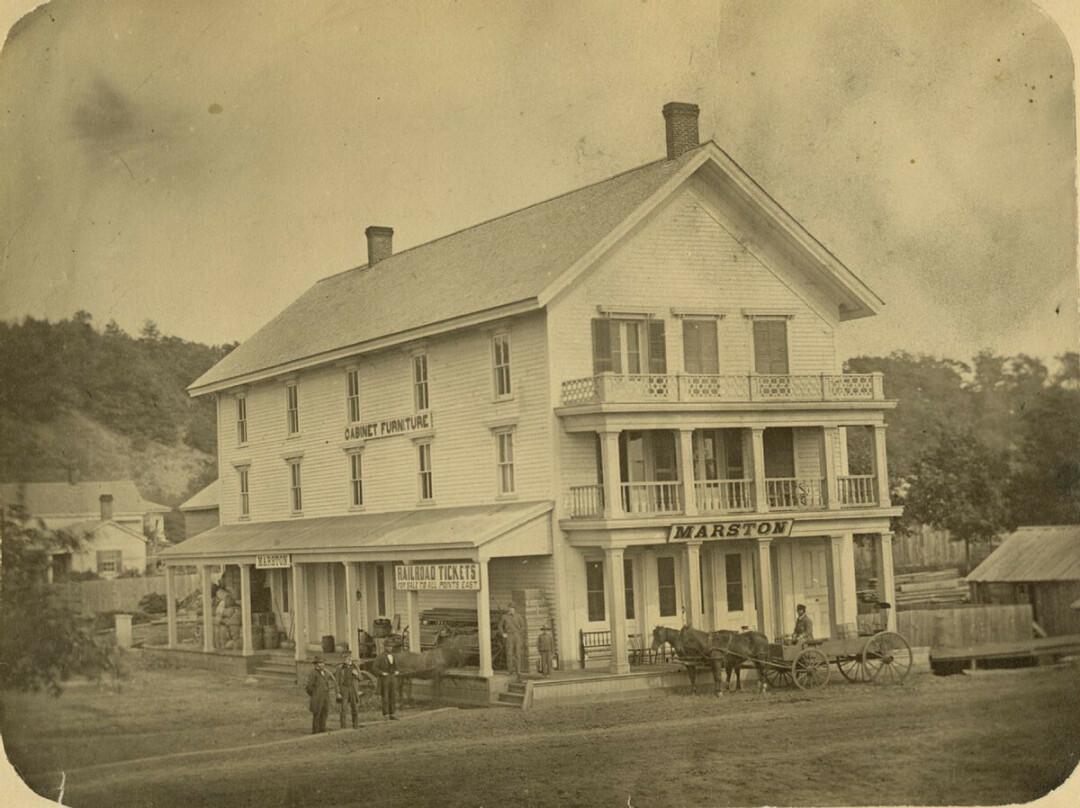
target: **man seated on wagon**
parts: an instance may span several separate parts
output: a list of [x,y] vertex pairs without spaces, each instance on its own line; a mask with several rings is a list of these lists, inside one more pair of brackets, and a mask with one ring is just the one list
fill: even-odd
[[806,612],[806,606],[802,604],[797,604],[797,617],[792,637],[793,642],[798,643],[802,643],[813,640],[813,625],[812,620]]

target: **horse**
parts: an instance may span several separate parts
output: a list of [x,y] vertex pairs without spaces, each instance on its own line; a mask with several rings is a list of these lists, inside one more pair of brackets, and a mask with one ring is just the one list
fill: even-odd
[[655,652],[661,648],[665,642],[671,644],[677,656],[686,668],[690,681],[692,694],[696,693],[696,672],[697,664],[702,662],[708,665],[712,672],[714,680],[714,695],[721,696],[721,664],[724,660],[723,654],[714,646],[708,633],[687,626],[679,630],[661,626],[654,627],[651,649]]
[[724,662],[727,689],[731,691],[731,673],[735,671],[737,689],[741,691],[741,667],[744,662],[749,660],[754,666],[758,675],[758,692],[764,694],[767,688],[764,670],[764,664],[769,652],[769,640],[764,634],[754,631],[737,632],[728,630],[720,630],[710,633],[712,647],[720,651]]
[[449,668],[463,667],[472,649],[470,637],[466,634],[454,634],[444,629],[437,637],[435,647],[418,653],[405,650],[398,650],[394,652],[399,674],[397,684],[399,701],[402,697],[408,683],[408,701],[412,703],[411,684],[414,678],[434,681],[434,698],[438,698],[441,692],[441,681],[442,673]]

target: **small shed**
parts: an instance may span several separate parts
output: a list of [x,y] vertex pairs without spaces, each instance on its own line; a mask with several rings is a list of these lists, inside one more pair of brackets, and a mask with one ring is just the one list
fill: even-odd
[[1075,608],[1080,599],[1080,525],[1021,527],[1007,537],[994,552],[965,578],[971,586],[973,601],[981,603],[1031,603],[1035,622],[1050,636],[1080,634],[1080,612]]
[[216,479],[178,507],[184,516],[185,538],[190,538],[218,526],[220,522],[220,481]]

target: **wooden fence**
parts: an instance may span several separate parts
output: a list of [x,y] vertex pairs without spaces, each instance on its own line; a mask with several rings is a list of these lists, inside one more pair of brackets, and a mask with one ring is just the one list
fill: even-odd
[[908,610],[897,613],[897,629],[908,641],[912,647],[926,646],[937,648],[977,645],[981,644],[1031,639],[1033,635],[1033,614],[1030,604],[999,605],[973,604],[948,608]]
[[[893,541],[893,562],[895,570],[936,569],[955,567],[964,572],[965,555],[964,542],[952,540],[950,532],[936,530],[924,525],[919,530],[909,534],[897,534]],[[862,542],[855,547],[856,570],[867,576],[874,575],[874,563],[873,548],[870,542]],[[994,548],[984,544],[976,544],[971,546],[971,564],[973,568],[986,558]]]
[[[166,579],[164,575],[61,583],[53,584],[66,604],[71,608],[84,614],[112,611],[134,611],[143,597],[152,593],[166,594]],[[194,573],[174,575],[174,597],[180,600],[199,588],[199,575]]]

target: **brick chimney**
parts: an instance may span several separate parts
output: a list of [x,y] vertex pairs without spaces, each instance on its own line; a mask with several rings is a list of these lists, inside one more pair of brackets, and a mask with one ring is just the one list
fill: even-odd
[[113,496],[110,494],[103,494],[99,496],[101,521],[110,521],[113,517]]
[[369,226],[365,231],[368,243],[368,264],[369,268],[392,255],[392,244],[393,228],[381,226]]
[[664,105],[663,110],[666,126],[667,158],[674,159],[686,152],[699,146],[699,129],[698,125],[699,107],[694,104],[678,102],[670,102]]

